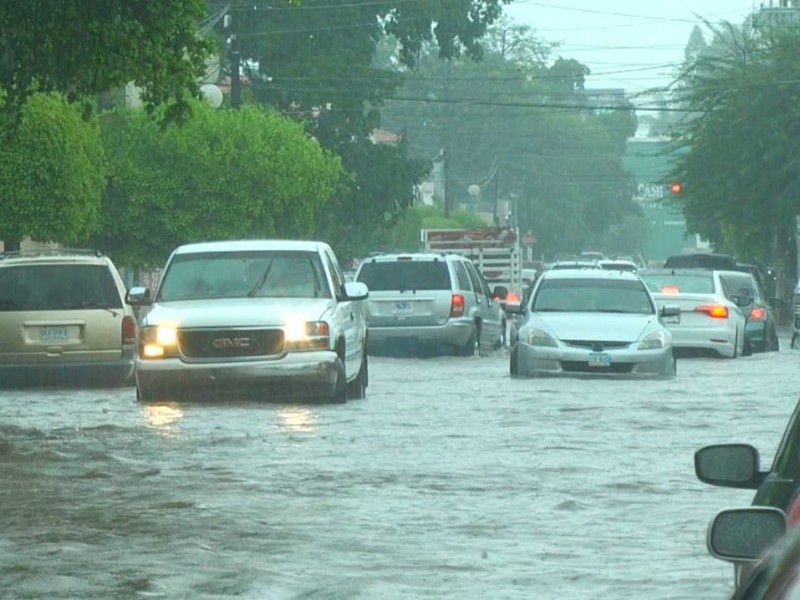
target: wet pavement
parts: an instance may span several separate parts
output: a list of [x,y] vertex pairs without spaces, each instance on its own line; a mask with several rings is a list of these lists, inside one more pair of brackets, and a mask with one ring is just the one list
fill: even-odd
[[695,479],[691,456],[700,445],[721,442],[753,442],[768,465],[800,392],[800,354],[784,338],[782,351],[731,360],[695,358],[680,360],[674,380],[510,379],[506,350],[486,357],[371,358],[368,397],[342,405],[252,404],[228,398],[216,403],[139,405],[132,388],[101,390],[25,390],[0,392],[0,589],[4,598],[95,599],[163,598],[334,599],[456,598],[463,599],[725,598],[731,589],[732,568],[708,555],[705,545],[706,526],[718,509],[749,504],[753,492],[705,486]]

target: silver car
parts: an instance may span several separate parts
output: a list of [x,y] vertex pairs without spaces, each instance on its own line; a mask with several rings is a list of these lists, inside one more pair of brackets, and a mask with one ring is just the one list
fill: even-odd
[[177,248],[169,258],[154,299],[145,288],[131,288],[127,299],[130,304],[150,306],[140,326],[134,376],[140,401],[208,395],[224,398],[255,394],[260,399],[321,398],[340,403],[350,397],[363,399],[368,381],[368,365],[366,355],[366,327],[362,302],[369,294],[363,283],[346,283],[333,251],[326,243],[311,241],[247,240],[190,244]]
[[470,260],[457,254],[441,253],[412,253],[408,254],[387,254],[372,256],[362,262],[356,274],[356,281],[364,283],[370,289],[370,297],[366,304],[369,352],[380,352],[413,349],[418,352],[453,352],[466,357],[505,345],[507,337],[507,317],[497,297],[504,289],[490,290],[485,279]]
[[679,314],[678,306],[667,306],[658,311],[654,298],[643,282],[635,273],[600,269],[556,269],[543,272],[537,281],[525,305],[517,308],[523,317],[517,340],[510,353],[510,375],[518,376],[560,375],[565,374],[590,375],[673,376],[676,372],[676,360],[673,353],[671,332],[662,324],[662,317]]

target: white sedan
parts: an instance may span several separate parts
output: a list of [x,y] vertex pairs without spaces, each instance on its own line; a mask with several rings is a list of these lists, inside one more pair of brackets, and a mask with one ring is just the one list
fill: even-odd
[[719,275],[725,271],[699,269],[644,269],[639,271],[639,275],[645,282],[659,305],[670,304],[680,306],[680,314],[665,321],[672,333],[674,346],[680,351],[695,352],[730,358],[746,355],[751,353],[745,333],[747,317],[740,307],[750,303],[750,298],[740,298],[727,289]]
[[555,269],[543,272],[524,305],[511,308],[524,316],[510,359],[510,375],[517,376],[560,375],[565,374],[585,375],[672,376],[676,371],[676,360],[673,352],[671,332],[662,324],[662,318],[678,315],[679,309],[674,305],[659,310],[652,295],[639,277],[632,272],[597,269]]

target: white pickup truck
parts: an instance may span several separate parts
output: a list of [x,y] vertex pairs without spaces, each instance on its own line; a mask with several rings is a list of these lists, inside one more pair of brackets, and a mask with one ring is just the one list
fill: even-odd
[[277,401],[300,398],[344,402],[348,398],[364,398],[368,382],[367,331],[363,302],[369,294],[364,283],[346,282],[333,250],[321,241],[245,240],[196,243],[178,247],[168,259],[156,293],[152,295],[147,287],[131,287],[125,299],[130,305],[150,307],[140,324],[134,371],[138,399],[144,403],[152,400],[198,398],[234,399],[244,396]]

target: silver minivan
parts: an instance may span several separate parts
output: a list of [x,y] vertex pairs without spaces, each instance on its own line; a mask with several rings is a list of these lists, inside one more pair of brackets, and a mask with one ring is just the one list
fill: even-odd
[[361,262],[354,279],[365,284],[371,292],[365,306],[368,331],[368,351],[372,353],[394,352],[398,350],[415,350],[417,354],[435,352],[453,353],[469,357],[507,344],[507,321],[505,313],[496,297],[502,293],[501,289],[490,290],[486,280],[470,260],[457,254],[441,253],[411,253],[407,254],[383,254],[372,256]]

